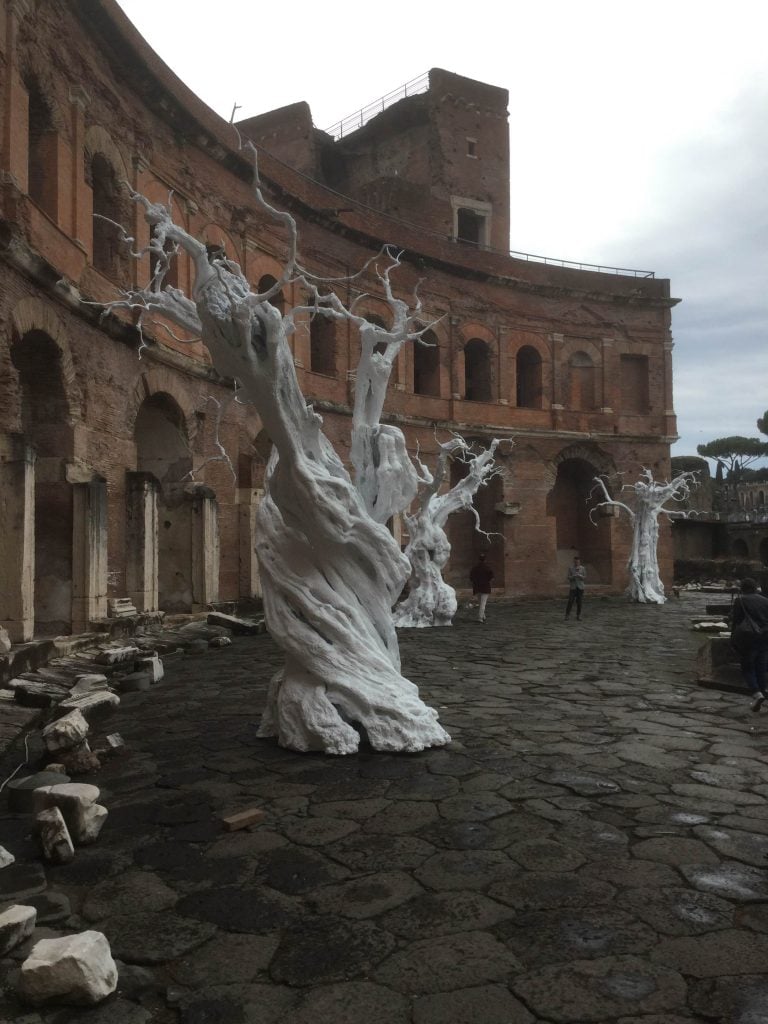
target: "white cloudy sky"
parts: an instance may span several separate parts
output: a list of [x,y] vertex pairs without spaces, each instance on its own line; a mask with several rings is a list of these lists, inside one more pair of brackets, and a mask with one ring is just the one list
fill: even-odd
[[647,0],[642,5],[622,0],[555,0],[427,4],[404,0],[369,5],[356,0],[294,0],[287,8],[234,0],[118,0],[149,43],[189,87],[226,119],[237,101],[241,118],[303,99],[310,103],[315,124],[323,129],[432,67],[442,67],[510,90],[512,249],[573,260],[649,269],[672,280],[672,293],[684,301],[674,312],[675,401],[681,438],[672,454],[694,453],[696,444],[730,434],[757,435],[755,420],[768,406],[768,5],[762,0]]

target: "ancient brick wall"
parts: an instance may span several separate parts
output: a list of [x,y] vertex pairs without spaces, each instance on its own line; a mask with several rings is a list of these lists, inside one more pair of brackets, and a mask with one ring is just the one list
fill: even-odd
[[[215,494],[220,531],[219,600],[246,598],[242,507],[262,483],[265,443],[255,411],[232,403],[224,412],[219,433],[235,468],[208,460],[215,452],[216,403],[232,397],[198,342],[147,323],[142,350],[129,313],[100,322],[90,302],[111,299],[122,282],[148,283],[150,268],[128,259],[125,244],[94,227],[93,210],[111,204],[140,247],[148,244],[148,230],[118,183],[125,181],[154,200],[171,199],[180,224],[239,262],[252,284],[280,274],[286,244],[277,227],[252,207],[249,160],[237,152],[232,131],[177,81],[139,37],[111,0],[85,0],[76,6],[53,0],[32,17],[25,2],[7,6],[2,58],[3,175],[0,246],[0,432],[24,434],[25,377],[19,347],[50,337],[68,404],[67,447],[56,457],[72,479],[103,478],[107,482],[109,587],[115,597],[126,593],[126,475],[139,467],[137,416],[147,401],[159,403],[181,432],[196,480]],[[491,542],[508,595],[556,593],[574,540],[594,562],[595,579],[609,590],[623,587],[629,532],[619,520],[605,520],[589,534],[581,512],[586,481],[595,473],[634,475],[643,465],[668,473],[669,441],[673,435],[669,285],[666,281],[531,263],[436,237],[412,218],[407,224],[349,201],[346,205],[314,179],[262,154],[263,184],[274,204],[291,211],[299,224],[301,257],[313,272],[333,278],[356,272],[387,241],[406,251],[393,280],[399,296],[408,297],[420,283],[424,323],[430,323],[438,350],[428,395],[417,393],[414,351],[401,352],[389,389],[387,413],[427,459],[452,429],[486,443],[493,435],[513,437],[506,477],[481,502],[485,528],[504,539]],[[320,345],[331,348],[313,370],[313,328],[307,316],[291,339],[301,385],[323,415],[327,434],[344,460],[349,453],[349,415],[357,348],[356,330],[345,323],[314,337],[316,365]],[[491,88],[442,73],[453,90],[434,115],[447,191],[460,186],[470,128],[483,152],[499,134],[495,121],[487,137],[475,122]],[[360,309],[387,322],[389,313],[372,268],[340,289],[345,302],[367,292]],[[456,550],[450,576],[459,584],[481,543],[460,522],[451,530]],[[496,145],[487,194],[506,209],[508,158]],[[300,142],[307,121],[299,111],[283,132],[290,145]],[[190,261],[181,256],[174,271],[179,287],[190,288]],[[303,300],[298,284],[284,288],[286,304]],[[671,568],[669,537],[663,534],[662,565]],[[428,153],[420,153],[424,175],[435,170]],[[42,137],[54,161],[40,163]]]

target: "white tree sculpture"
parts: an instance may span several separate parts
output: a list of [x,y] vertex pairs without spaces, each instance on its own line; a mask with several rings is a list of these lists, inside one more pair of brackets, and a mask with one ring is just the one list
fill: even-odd
[[[373,518],[321,428],[322,421],[301,394],[288,341],[298,312],[357,320],[366,336],[368,323],[347,310],[334,293],[320,294],[315,281],[298,265],[296,224],[289,214],[277,211],[263,198],[256,173],[253,189],[258,206],[286,228],[290,253],[280,279],[262,294],[254,293],[236,263],[209,255],[204,244],[173,223],[170,206],[152,203],[139,194],[133,194],[153,232],[150,247],[158,264],[149,289],[128,291],[106,309],[121,307],[161,316],[202,338],[220,375],[239,381],[238,396],[252,401],[274,446],[265,481],[265,494],[259,509],[257,546],[269,632],[285,652],[285,665],[272,680],[259,735],[276,736],[281,745],[298,750],[320,750],[337,755],[356,751],[362,730],[375,750],[413,751],[444,744],[451,738],[439,724],[436,712],[421,701],[417,687],[402,675],[391,609],[408,576],[408,563],[387,529]],[[188,253],[196,273],[191,298],[163,283],[174,250]],[[269,300],[286,284],[297,281],[314,297],[314,302],[282,315]],[[371,354],[363,375],[377,376],[377,354]],[[379,519],[384,498],[373,501]]]
[[[434,475],[420,462],[422,484],[419,495],[417,512],[404,515],[410,541],[405,551],[411,566],[411,589],[406,599],[394,609],[395,626],[410,627],[450,626],[457,609],[456,592],[442,579],[442,570],[449,558],[451,547],[444,529],[450,514],[463,509],[473,512],[478,531],[481,524],[472,500],[479,488],[503,470],[494,463],[494,454],[501,440],[494,439],[487,450],[477,454],[471,453],[471,446],[459,436],[441,444]],[[447,492],[438,493],[446,477],[451,458],[459,458],[469,466],[466,476]]]
[[692,489],[697,483],[697,472],[682,472],[671,481],[655,482],[651,469],[643,469],[640,480],[633,484],[624,484],[620,492],[633,491],[635,496],[633,509],[623,502],[611,498],[603,478],[596,476],[595,481],[605,498],[592,509],[589,515],[601,507],[613,507],[622,509],[628,513],[633,529],[632,547],[628,563],[629,581],[626,593],[631,599],[641,603],[663,604],[666,600],[663,584],[660,577],[657,556],[658,537],[659,533],[658,520],[660,513],[682,515],[682,510],[664,507],[667,501],[682,502],[688,499]]

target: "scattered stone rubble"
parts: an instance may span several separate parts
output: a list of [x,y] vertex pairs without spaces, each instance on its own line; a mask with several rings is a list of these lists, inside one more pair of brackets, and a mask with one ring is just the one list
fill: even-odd
[[71,1004],[86,1005],[98,1003],[114,992],[117,986],[118,974],[107,939],[100,931],[85,931],[79,934],[50,939],[43,939],[36,943],[29,956],[21,965],[18,988],[23,999],[35,1005],[53,1000]]

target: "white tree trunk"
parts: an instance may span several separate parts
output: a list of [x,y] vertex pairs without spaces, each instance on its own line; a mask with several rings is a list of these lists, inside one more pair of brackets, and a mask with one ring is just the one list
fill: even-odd
[[[357,750],[362,730],[375,750],[418,751],[450,740],[437,719],[437,713],[422,702],[415,685],[402,676],[391,610],[407,576],[408,564],[388,530],[371,518],[355,486],[321,429],[322,421],[301,395],[286,334],[293,329],[292,313],[283,318],[266,296],[253,294],[238,267],[224,259],[210,263],[204,245],[173,224],[168,209],[138,197],[161,247],[167,239],[186,250],[195,265],[194,303],[174,289],[129,293],[120,305],[156,311],[201,334],[218,372],[241,383],[239,394],[253,403],[274,446],[258,516],[259,536],[257,545],[267,622],[272,635],[286,652],[285,666],[272,681],[259,735],[277,737],[280,744],[298,750],[317,750],[343,755]],[[262,204],[296,233],[291,217],[276,213],[261,199]]]
[[500,441],[494,438],[488,449],[468,460],[469,468],[467,475],[445,494],[437,493],[446,476],[450,456],[469,452],[469,445],[459,437],[442,445],[434,477],[424,471],[424,486],[417,514],[404,516],[410,539],[405,552],[411,567],[411,588],[409,594],[395,609],[393,615],[396,626],[422,628],[436,626],[450,626],[457,609],[456,593],[442,578],[442,571],[450,555],[451,547],[445,532],[445,526],[450,515],[459,510],[472,510],[480,527],[472,501],[479,488],[500,471],[494,464],[494,455]]
[[697,472],[683,472],[671,481],[655,482],[651,470],[643,469],[640,479],[633,485],[623,485],[622,491],[634,491],[634,508],[610,497],[603,479],[598,477],[594,479],[606,498],[592,509],[609,506],[621,509],[628,513],[633,526],[633,537],[628,566],[629,580],[626,595],[636,602],[663,604],[666,600],[658,564],[659,515],[664,514],[686,515],[687,514],[664,506],[667,501],[683,502],[690,496],[691,488],[697,484]]

